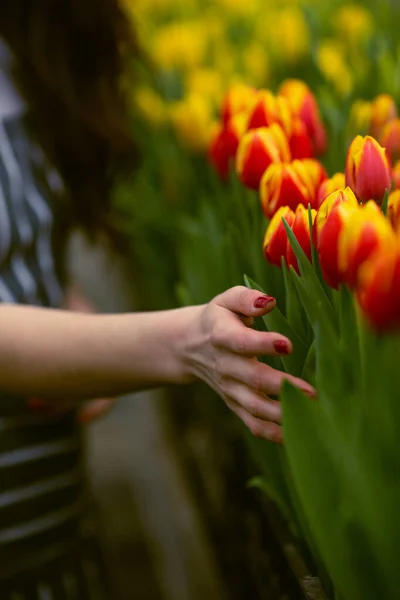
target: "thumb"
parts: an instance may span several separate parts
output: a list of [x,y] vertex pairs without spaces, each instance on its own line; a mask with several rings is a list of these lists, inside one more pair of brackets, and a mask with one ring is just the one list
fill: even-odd
[[214,302],[218,305],[231,311],[241,316],[245,316],[250,317],[264,315],[273,309],[276,304],[275,298],[261,293],[256,290],[251,290],[243,286],[237,286],[227,290],[215,298]]

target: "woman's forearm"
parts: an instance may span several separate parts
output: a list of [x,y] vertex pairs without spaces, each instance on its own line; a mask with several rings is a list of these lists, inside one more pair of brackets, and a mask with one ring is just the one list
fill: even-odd
[[183,382],[191,379],[182,362],[183,348],[194,316],[201,307],[194,307],[158,312],[117,315],[94,315],[76,314],[66,311],[11,305],[0,305],[0,389],[15,394],[38,395],[43,398],[93,398],[103,395],[116,395],[138,389],[165,384]]

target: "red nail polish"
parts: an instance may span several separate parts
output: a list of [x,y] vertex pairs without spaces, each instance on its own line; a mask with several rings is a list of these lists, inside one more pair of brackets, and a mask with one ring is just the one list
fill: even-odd
[[307,389],[301,389],[301,390],[303,393],[311,398],[316,399],[317,397],[317,395],[316,391],[314,391]]
[[275,302],[275,298],[270,296],[265,295],[257,298],[254,303],[254,307],[257,308],[264,308],[269,304],[273,302]]
[[290,353],[289,346],[287,342],[283,340],[278,340],[274,342],[274,348],[276,352],[282,355],[287,355]]

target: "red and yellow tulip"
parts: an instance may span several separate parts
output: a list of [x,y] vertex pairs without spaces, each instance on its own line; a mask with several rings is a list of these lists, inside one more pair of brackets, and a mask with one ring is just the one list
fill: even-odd
[[272,164],[290,161],[290,152],[288,142],[285,134],[279,125],[275,123],[271,127],[265,128],[261,128],[248,131],[242,138],[237,151],[236,160],[236,170],[240,179],[245,186],[256,190],[259,188],[261,179],[268,167]]
[[[312,232],[310,231],[310,227],[308,209],[303,206],[304,205],[299,204],[295,212],[294,222],[291,226],[292,230],[305,254],[311,263],[312,254],[311,241]],[[296,256],[288,239],[287,246],[286,261],[288,265],[293,267],[297,273],[300,273]],[[312,208],[311,212],[312,224],[314,223],[316,215],[316,211]]]
[[395,248],[389,248],[375,252],[360,268],[357,289],[357,299],[365,317],[372,327],[380,332],[387,331],[400,327],[400,249],[398,240]]
[[325,199],[318,210],[313,229],[313,238],[315,247],[319,250],[319,237],[323,227],[332,209],[337,205],[341,203],[349,203],[354,207],[358,207],[358,202],[352,190],[348,187],[331,192]]
[[226,125],[220,124],[217,125],[212,138],[209,150],[209,157],[212,164],[222,180],[226,181],[229,171],[230,165],[236,155],[239,143],[246,130],[247,122],[246,113],[239,113],[230,119]]
[[289,79],[282,84],[279,90],[280,95],[287,98],[294,114],[304,122],[310,139],[312,143],[314,155],[318,156],[322,154],[326,151],[327,141],[326,131],[320,115],[319,108],[316,100],[310,89],[303,81],[294,79]]
[[242,83],[237,83],[230,88],[222,102],[221,113],[221,119],[224,125],[227,125],[231,118],[239,113],[247,111],[250,107],[257,93],[256,89]]
[[262,177],[260,185],[260,194],[262,207],[264,212],[267,217],[272,217],[281,206],[288,206],[294,211],[300,203],[307,208],[309,204],[313,207],[318,184],[316,180],[317,172],[314,163],[310,164],[306,161],[295,160],[290,163],[277,163],[271,164]]
[[377,139],[379,139],[384,126],[392,120],[397,118],[397,107],[393,98],[387,94],[381,94],[374,99],[371,105],[371,116],[370,129],[371,135]]
[[[349,209],[355,209],[359,207],[356,197],[349,187],[337,190],[329,194],[318,210],[315,219],[312,233],[314,245],[320,255],[321,267],[325,279],[331,286],[336,288],[342,279],[339,273],[338,258],[337,252],[338,246],[338,237],[342,228],[345,219],[348,215],[345,207],[343,216],[341,213],[334,213],[331,220],[331,213],[339,206],[346,204]],[[329,227],[324,231],[327,225]]]
[[286,261],[287,253],[287,246],[288,240],[286,231],[282,219],[286,220],[289,226],[292,226],[295,218],[295,213],[287,206],[282,206],[277,211],[272,218],[267,228],[263,245],[264,255],[267,261],[276,266],[281,266],[281,260],[283,257]]
[[292,113],[289,102],[286,98],[274,96],[269,90],[260,90],[256,96],[252,105],[249,111],[249,115],[248,126],[249,130],[264,127],[268,127],[276,123],[281,126],[286,135],[290,136],[292,128]]
[[335,191],[345,187],[345,177],[344,173],[336,173],[330,178],[324,180],[320,185],[317,192],[316,203],[315,209],[318,209],[326,198],[330,194]]
[[400,119],[394,119],[386,124],[383,129],[381,134],[380,141],[382,145],[386,150],[388,157],[393,165],[400,157]]
[[350,145],[347,156],[345,173],[346,181],[346,185],[352,189],[360,202],[365,202],[372,199],[380,204],[383,200],[386,190],[391,190],[391,167],[385,151],[375,139],[369,136],[362,137],[358,135]]
[[328,175],[324,167],[321,162],[315,159],[303,159],[302,162],[311,176],[316,188],[318,188],[322,182],[328,178]]
[[344,229],[349,226],[349,222],[359,208],[348,202],[339,202],[333,206],[326,218],[318,234],[318,249],[322,274],[326,282],[332,287],[337,289],[340,283],[344,282],[344,275],[340,265],[339,254],[339,239]]
[[289,143],[291,154],[293,159],[299,159],[312,158],[314,154],[313,145],[304,122],[299,118],[294,118],[291,133],[289,137]]
[[339,259],[338,263],[340,273],[343,274],[343,280],[351,287],[355,287],[357,283],[358,273],[361,266],[372,254],[376,250],[384,251],[388,248],[396,246],[396,237],[389,221],[383,214],[377,205],[374,201],[371,201],[357,208],[352,214],[351,220],[342,231],[339,237],[338,248],[338,253]]

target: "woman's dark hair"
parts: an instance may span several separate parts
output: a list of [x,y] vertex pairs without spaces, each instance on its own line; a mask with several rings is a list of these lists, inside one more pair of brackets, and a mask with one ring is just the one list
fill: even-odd
[[0,34],[10,46],[16,59],[17,80],[31,110],[30,127],[51,162],[58,170],[64,181],[69,201],[70,224],[79,224],[90,234],[102,231],[110,232],[113,228],[110,206],[112,191],[119,178],[132,170],[136,161],[136,154],[129,125],[123,89],[123,80],[127,62],[137,50],[131,25],[122,11],[117,0],[0,0]]

